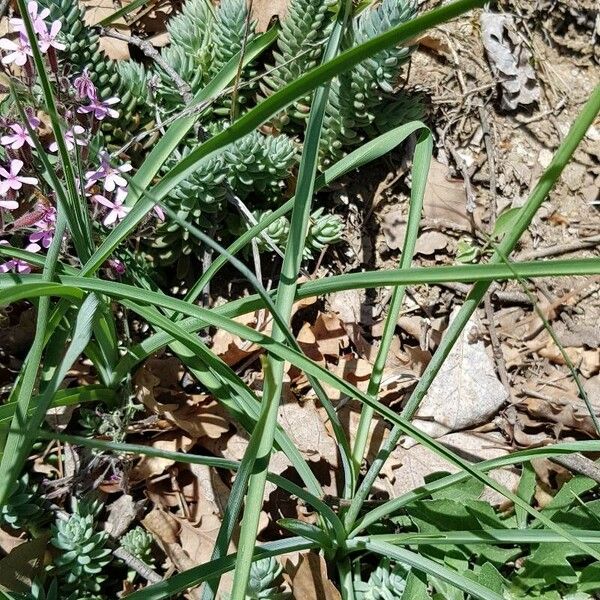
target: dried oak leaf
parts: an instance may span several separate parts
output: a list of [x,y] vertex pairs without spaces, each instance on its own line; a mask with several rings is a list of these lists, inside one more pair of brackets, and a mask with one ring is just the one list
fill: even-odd
[[[112,0],[83,0],[86,10],[84,19],[86,24],[91,25],[96,25],[105,18],[112,15],[119,6]],[[104,36],[100,38],[100,47],[110,59],[117,60],[126,60],[130,58],[128,43],[124,41],[109,37]],[[128,35],[129,31],[126,21],[122,17],[114,21],[113,25],[117,25],[121,34]]]
[[480,17],[482,37],[487,56],[492,68],[500,82],[502,90],[501,99],[501,107],[506,110],[514,110],[520,105],[528,105],[538,101],[540,97],[540,89],[535,72],[532,66],[533,60],[532,54],[516,30],[514,19],[511,15],[488,12],[483,12]]
[[287,13],[288,5],[288,0],[255,0],[252,4],[252,17],[256,22],[256,30],[259,32],[263,32],[267,30],[271,21],[274,17],[278,17],[281,21]]
[[[138,482],[161,474],[170,466],[175,464],[176,460],[159,457],[144,456],[132,470],[130,477],[133,482]],[[196,441],[179,432],[167,432],[152,440],[150,447],[168,451],[186,452],[194,446]]]
[[423,214],[427,218],[437,220],[470,232],[473,226],[472,221],[467,211],[467,197],[463,180],[452,178],[447,166],[433,159],[429,173],[424,198]]
[[136,398],[150,410],[187,433],[191,438],[200,439],[204,437],[218,438],[229,430],[229,420],[225,412],[216,401],[209,396],[202,394],[191,395],[184,392],[179,383],[181,376],[181,366],[178,360],[174,358],[152,359],[146,362],[136,373],[133,380]]
[[[294,598],[303,599],[336,600],[341,600],[341,596],[339,592],[331,581],[327,571],[327,566],[323,557],[315,552],[312,551],[301,555],[300,562],[296,570],[289,577],[291,590]],[[286,571],[291,568],[286,564]]]

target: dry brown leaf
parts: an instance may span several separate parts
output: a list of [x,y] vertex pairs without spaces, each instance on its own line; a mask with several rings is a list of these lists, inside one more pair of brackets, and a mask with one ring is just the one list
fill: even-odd
[[434,231],[428,231],[419,236],[415,248],[415,254],[429,256],[435,255],[438,251],[446,248],[448,244],[449,240],[447,236],[440,232]]
[[437,36],[433,34],[424,34],[416,39],[415,42],[424,47],[435,52],[445,54],[449,56],[451,55],[451,51],[450,47],[446,41]]
[[484,344],[480,337],[480,325],[474,315],[466,325],[431,385],[427,394],[420,406],[415,423],[424,431],[430,435],[437,437],[449,432],[469,428],[484,422],[496,413],[508,398],[508,393],[497,377],[492,359],[488,355]]
[[252,18],[257,21],[256,28],[257,32],[263,32],[267,30],[270,23],[273,18],[278,17],[280,21],[284,18],[287,13],[288,0],[254,0],[252,6]]
[[313,401],[307,400],[301,403],[285,401],[280,405],[278,418],[280,423],[302,455],[309,460],[316,461],[323,459],[333,466],[337,466],[337,447],[335,442],[328,432]]
[[[105,18],[113,14],[119,7],[111,0],[83,0],[86,10],[84,19],[86,24],[91,25],[96,25]],[[105,52],[108,57],[114,60],[126,60],[130,58],[129,48],[127,42],[108,37],[101,37],[99,41],[101,49]],[[129,34],[126,21],[121,17],[112,24],[119,27],[119,32],[125,35]]]
[[467,197],[463,181],[451,178],[448,167],[433,159],[430,169],[425,193],[423,210],[426,218],[435,219],[448,222],[466,230],[472,230],[472,223],[466,209]]
[[[162,474],[169,466],[176,464],[174,460],[161,457],[156,457],[144,456],[131,472],[130,477],[132,481],[137,482]],[[149,445],[154,448],[167,451],[186,452],[195,445],[195,441],[179,432],[167,432],[154,439]]]
[[198,439],[205,437],[219,437],[229,430],[229,420],[224,409],[214,400],[210,397],[202,394],[190,395],[184,392],[179,383],[182,375],[181,366],[178,360],[174,358],[148,360],[136,373],[134,377],[134,386],[137,399],[141,402],[150,410],[186,432],[191,438]]
[[406,216],[399,208],[385,212],[381,217],[381,230],[384,236],[387,245],[390,250],[400,250],[403,245],[406,229]]
[[12,531],[12,533],[1,528],[0,529],[0,551],[6,555],[10,553],[13,549],[22,544],[27,540],[21,536],[19,531]]
[[527,412],[537,423],[548,424],[556,424],[555,431],[557,438],[564,429],[578,431],[592,437],[596,437],[596,432],[594,424],[585,406],[582,401],[578,399],[570,402],[568,398],[554,400],[550,401],[537,398],[529,397],[524,399],[518,404],[518,408]]
[[141,522],[147,530],[152,533],[161,544],[168,545],[173,543],[177,543],[180,526],[174,516],[167,512],[155,506]]
[[311,551],[307,553],[302,554],[297,570],[290,577],[290,584],[294,598],[309,600],[315,599],[322,600],[341,600],[341,595],[335,587],[328,576],[326,563],[324,559],[321,555]]

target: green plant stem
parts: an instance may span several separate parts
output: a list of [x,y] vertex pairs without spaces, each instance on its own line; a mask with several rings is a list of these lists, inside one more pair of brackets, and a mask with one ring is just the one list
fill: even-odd
[[[421,133],[416,145],[413,162],[411,196],[407,227],[405,235],[399,269],[401,270],[410,268],[417,240],[425,190],[433,146],[431,133],[427,130]],[[367,394],[373,398],[377,398],[390,348],[394,338],[397,321],[403,303],[406,286],[396,286],[393,292],[382,336],[372,370],[368,385]],[[356,435],[352,456],[355,473],[359,472],[366,449],[369,431],[374,412],[369,406],[363,406]]]
[[[491,264],[502,263],[502,257],[510,255],[572,156],[582,139],[600,111],[600,85],[598,85],[587,102],[554,156],[552,161],[541,177],[521,211],[517,220],[512,229],[508,231],[491,258]],[[405,406],[401,414],[407,420],[413,417],[434,379],[468,321],[484,297],[491,283],[487,282],[479,282],[473,287],[461,309],[448,328],[436,352],[421,377]],[[355,522],[362,507],[381,469],[402,436],[401,428],[394,426],[360,486],[347,515],[346,523],[347,527]]]
[[[277,289],[276,304],[281,317],[290,322],[312,205],[322,128],[330,86],[328,82],[315,91],[306,132],[305,143],[299,170],[297,187],[288,241],[281,272],[280,282]],[[230,600],[244,600],[249,577],[252,555],[255,546],[270,454],[272,450],[284,374],[284,360],[269,355],[265,373],[265,379],[259,424],[264,424],[264,430],[256,426],[261,436],[256,455],[249,457],[256,467],[249,482],[240,536],[238,563],[235,572]],[[340,43],[352,5],[351,0],[345,0],[341,9],[324,53],[323,62],[329,61],[337,55]],[[286,338],[286,331],[274,323],[272,337],[274,341],[284,342]]]

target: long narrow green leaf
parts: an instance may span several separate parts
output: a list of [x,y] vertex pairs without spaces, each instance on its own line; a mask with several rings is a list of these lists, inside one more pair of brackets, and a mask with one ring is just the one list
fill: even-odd
[[[440,532],[433,534],[422,534],[414,533],[373,535],[366,537],[355,537],[356,540],[383,542],[399,545],[463,545],[484,544],[497,545],[555,543],[563,543],[563,538],[554,532],[540,529],[494,529],[463,531]],[[600,531],[582,530],[576,529],[573,533],[580,540],[588,544],[600,544]]]
[[[600,559],[600,553],[575,539],[572,534],[537,511],[513,493],[482,472],[475,466],[465,461],[439,443],[433,440],[409,422],[400,417],[392,410],[378,402],[348,383],[307,358],[273,339],[236,322],[199,307],[187,305],[184,301],[168,298],[161,295],[143,291],[142,295],[146,297],[146,302],[151,303],[150,297],[155,296],[159,305],[193,316],[198,316],[236,335],[259,344],[280,359],[289,361],[308,373],[331,385],[341,392],[374,408],[374,410],[393,423],[404,433],[431,450],[444,459],[467,472],[523,509],[542,523],[591,556]],[[161,326],[177,339],[179,335],[179,325],[166,320]],[[92,289],[99,281],[81,278],[85,285]],[[128,296],[137,296],[141,291],[133,288]],[[55,289],[59,287],[55,283],[51,288]],[[38,284],[36,288],[42,288],[43,284]],[[76,293],[77,289],[69,292]]]
[[[425,191],[433,148],[433,141],[430,131],[422,132],[415,149],[413,161],[410,205],[408,218],[399,268],[401,270],[410,268],[413,258],[417,241]],[[398,319],[403,303],[406,286],[396,286],[394,290],[390,301],[390,305],[368,385],[367,394],[374,398],[378,396],[391,345],[394,339]],[[353,465],[356,472],[360,469],[366,449],[367,441],[373,415],[373,409],[364,405],[361,412],[353,450]]]
[[[178,574],[164,581],[151,585],[128,596],[128,600],[164,600],[188,589],[196,586],[211,577],[220,576],[234,569],[238,559],[236,553],[209,562]],[[265,543],[255,549],[253,560],[257,560],[270,557],[308,550],[316,547],[315,542],[310,542],[302,538],[290,538],[285,540]]]
[[[62,389],[56,392],[49,405],[50,408],[79,405],[83,403],[100,402],[110,405],[114,403],[117,398],[117,394],[115,390],[99,385],[88,385],[79,387]],[[15,412],[17,403],[15,401],[0,405],[0,427],[4,427],[4,424],[11,420]],[[42,396],[35,396],[32,401],[33,406],[29,408],[28,415],[32,415],[36,407],[42,400]]]

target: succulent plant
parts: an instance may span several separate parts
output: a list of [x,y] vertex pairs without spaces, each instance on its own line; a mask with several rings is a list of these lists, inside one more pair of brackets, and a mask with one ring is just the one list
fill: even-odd
[[[226,213],[225,206],[227,187],[244,201],[252,194],[264,205],[279,199],[287,177],[295,161],[296,147],[292,140],[286,136],[268,136],[254,132],[228,147],[223,152],[200,163],[199,167],[193,174],[170,193],[167,202],[182,218],[205,231],[215,227],[218,222],[223,220]],[[185,229],[171,220],[159,226],[152,243],[157,262],[163,265],[178,264],[178,276],[184,276],[191,256],[201,254],[199,241]],[[177,157],[167,163],[167,169],[190,152],[190,146],[184,146]],[[229,233],[236,235],[240,232],[236,228]]]
[[405,591],[408,574],[408,570],[401,564],[397,564],[392,567],[389,559],[384,558],[370,576],[368,582],[357,581],[354,586],[357,593],[357,600],[401,600]]
[[[422,109],[418,98],[407,99],[402,93],[395,94],[394,89],[402,67],[410,55],[410,50],[405,47],[392,47],[360,63],[352,70],[343,74],[332,83],[325,117],[321,144],[323,153],[322,166],[326,166],[343,155],[345,148],[361,143],[366,139],[400,124],[420,117]],[[416,3],[412,0],[383,0],[378,4],[363,11],[353,20],[352,29],[344,43],[346,48],[357,45],[413,18],[416,12]]]
[[[295,80],[308,70],[318,65],[323,54],[324,44],[327,39],[332,24],[336,0],[292,0],[288,6],[288,12],[281,24],[281,29],[277,41],[277,49],[273,53],[275,63],[266,77],[263,84],[263,91],[268,94],[278,90]],[[282,124],[286,124],[290,118],[297,120],[304,120],[309,112],[310,97],[294,102],[291,109],[279,117]]]
[[312,213],[303,256],[307,259],[313,258],[316,254],[320,252],[327,246],[340,241],[343,229],[343,223],[339,215],[331,214],[323,214],[324,210],[322,207]]
[[279,198],[286,179],[295,161],[296,149],[294,142],[288,137],[284,135],[274,136],[266,136],[257,132],[253,132],[225,149],[223,155],[229,184],[236,194],[243,199],[253,192],[259,193],[266,200]]
[[[279,248],[284,248],[288,238],[290,227],[289,218],[282,216],[272,223],[265,229],[263,231]],[[272,209],[263,211],[257,210],[252,213],[257,222],[259,223],[273,213]],[[255,239],[257,239],[258,248],[260,252],[271,251],[271,247],[265,239],[261,235]]]
[[49,508],[40,493],[37,485],[30,483],[28,475],[25,473],[17,483],[5,504],[0,507],[0,525],[6,525],[14,529],[26,529],[31,531],[35,531],[48,521],[50,516]]
[[110,550],[106,547],[107,533],[96,529],[94,515],[97,511],[98,502],[92,502],[85,505],[78,505],[73,513],[66,519],[61,519],[53,526],[51,544],[60,551],[54,562],[52,570],[59,580],[61,592],[68,594],[77,593],[81,599],[100,592],[102,583],[107,579],[103,569],[111,562]]
[[151,567],[154,562],[152,555],[152,548],[154,543],[154,539],[151,534],[141,527],[139,525],[125,534],[120,541],[121,546],[131,554]]
[[[221,0],[216,12],[211,34],[211,42],[213,49],[210,73],[214,76],[242,49],[246,35],[248,15],[248,6],[246,0]],[[251,22],[246,40],[247,44],[255,37],[253,24]]]
[[180,48],[186,52],[198,67],[203,67],[204,72],[210,64],[210,48],[211,44],[210,25],[214,19],[214,8],[209,0],[188,0],[182,8],[181,12],[170,19],[167,24],[167,29],[170,35],[171,45]]
[[252,562],[249,581],[246,593],[247,600],[284,600],[291,598],[291,594],[284,588],[283,581],[281,574],[283,569],[275,557],[270,557]]

